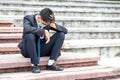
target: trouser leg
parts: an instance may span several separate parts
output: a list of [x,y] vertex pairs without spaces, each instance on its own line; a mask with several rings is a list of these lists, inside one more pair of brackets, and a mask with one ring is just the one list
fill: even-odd
[[38,61],[37,55],[36,42],[36,38],[34,34],[27,34],[23,37],[25,37],[26,41],[25,41],[26,53],[29,57],[31,61],[32,64],[39,64],[39,59]]
[[50,56],[50,59],[54,60],[58,60],[57,59],[60,55],[60,50],[64,41],[65,35],[63,32],[58,32],[56,33],[50,38],[50,42],[48,44],[42,43],[41,44],[41,56]]

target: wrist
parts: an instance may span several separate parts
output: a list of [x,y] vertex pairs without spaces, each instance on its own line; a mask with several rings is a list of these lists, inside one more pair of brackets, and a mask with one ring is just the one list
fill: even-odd
[[51,23],[51,27],[55,29],[57,29],[56,24],[55,23]]

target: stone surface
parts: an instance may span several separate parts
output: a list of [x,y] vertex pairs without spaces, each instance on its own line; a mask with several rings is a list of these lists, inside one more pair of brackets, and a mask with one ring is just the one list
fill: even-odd
[[13,33],[22,33],[23,31],[23,27],[4,27],[0,28],[0,34],[5,34],[3,33],[7,34],[8,32],[8,34]]
[[14,25],[14,21],[12,20],[0,20],[0,27],[13,27]]
[[[84,54],[68,53],[62,53],[62,56],[59,57],[57,61],[57,64],[62,66],[65,67],[70,67],[81,66],[96,65],[99,59],[100,59],[99,55],[95,54]],[[24,69],[25,68],[29,68],[31,66],[30,61],[30,59],[28,58],[23,58],[21,54],[15,54],[13,55],[1,55],[0,58],[1,58],[0,63],[0,70],[1,74],[3,72],[10,72],[8,71],[12,72],[12,70],[15,71],[23,71]],[[42,57],[40,60],[40,67],[45,67],[45,65],[46,65],[49,58],[47,57]],[[22,69],[23,67],[23,70]]]
[[[119,39],[82,39],[80,40],[66,40],[64,41],[64,45],[65,49],[76,49],[85,48],[89,48],[104,47],[117,47],[118,46],[119,48],[120,44],[119,40],[120,41]],[[19,50],[17,47],[18,43],[1,43],[0,46],[0,52],[5,52],[14,51],[12,52],[16,51],[20,51]]]
[[[120,55],[120,51],[119,46],[120,46],[119,39],[119,31],[120,18],[119,20],[120,12],[120,2],[109,1],[89,0],[65,0],[70,2],[57,2],[54,5],[55,1],[56,0],[54,0],[53,4],[51,4],[52,2],[46,4],[46,3],[37,2],[33,3],[29,1],[29,3],[23,2],[21,0],[21,3],[17,1],[9,1],[2,0],[2,3],[5,3],[4,4],[0,4],[1,11],[0,12],[0,17],[2,20],[5,19],[14,19],[15,21],[15,26],[23,26],[22,23],[23,23],[22,19],[24,15],[29,14],[38,13],[38,11],[44,7],[49,7],[54,10],[56,17],[57,22],[62,25],[69,28],[69,27],[80,28],[84,28],[88,30],[82,29],[80,31],[76,30],[72,32],[74,32],[74,34],[70,33],[67,37],[69,39],[90,39],[88,40],[83,40],[65,41],[65,45],[66,51],[70,49],[72,52],[75,51],[81,53],[78,55],[69,55],[67,54],[62,56],[63,58],[60,57],[57,63],[65,67],[73,67],[75,68],[66,68],[64,71],[60,72],[46,71],[42,70],[43,73],[37,74],[33,74],[30,72],[12,73],[0,74],[0,80],[32,80],[36,79],[39,80],[70,80],[89,79],[94,78],[94,80],[97,80],[102,77],[102,78],[109,77],[114,77],[118,75],[120,75],[120,70],[118,65],[113,66],[112,64],[108,64],[108,63],[112,63],[119,64],[119,58],[112,61],[112,60],[105,61],[105,59],[103,59],[103,64],[108,66],[101,66],[83,67],[85,68],[80,67],[74,67],[76,66],[84,66],[96,64],[97,62],[91,60],[97,60],[100,58],[95,58],[95,56],[91,55],[91,53],[95,53],[101,55],[103,56],[101,57],[112,57],[115,55]],[[0,62],[1,72],[9,72],[20,71],[24,71],[30,67],[30,60],[28,59],[23,58],[20,56],[15,56],[20,54],[16,54],[14,55],[1,55],[0,58]],[[4,44],[0,44],[0,51],[4,51],[0,54],[4,54],[4,52],[15,52],[15,53],[19,51],[19,50],[16,43],[20,40],[15,43],[11,44],[6,43]],[[13,39],[20,38],[21,35],[17,34],[11,37],[12,34],[9,32],[6,38],[6,34],[0,36],[1,39],[12,42],[13,41],[15,42],[14,40],[9,40],[9,38]],[[48,58],[43,59],[42,57],[40,68],[41,67],[43,67],[47,62]],[[88,29],[87,28],[115,28],[119,30],[111,29],[104,30],[100,29],[100,31],[95,29]],[[15,32],[21,33],[21,31],[12,29],[13,33],[17,33]],[[88,55],[89,53],[89,56],[84,57],[83,54]],[[8,32],[3,30],[0,33],[4,32],[4,33]],[[41,8],[37,8],[41,6],[43,6]],[[94,39],[96,40],[90,40],[92,39],[90,38]],[[117,40],[112,40],[116,38]],[[104,40],[106,39],[111,39],[109,40]],[[102,39],[103,40],[98,40],[98,39]],[[69,1],[73,1],[73,3],[71,2]],[[35,0],[38,1],[40,0]],[[4,16],[1,15],[6,15]],[[5,69],[2,68],[7,68]]]
[[81,67],[67,68],[63,71],[59,72],[60,71],[45,71],[47,70],[40,72],[42,73],[36,74],[34,74],[30,72],[25,72],[9,73],[1,74],[0,77],[1,80],[22,80],[20,79],[25,80],[77,80],[81,79],[86,80],[84,79],[88,80],[86,79],[97,78],[102,77],[107,78],[120,75],[120,72],[114,72],[113,68],[109,67],[101,66],[91,66],[87,67]]
[[[119,8],[120,6],[118,2],[104,1],[85,1],[81,0],[83,1],[71,2],[70,1],[64,2],[65,1],[60,2],[54,1],[50,2],[49,0],[49,3],[44,1],[44,2],[40,3],[42,2],[28,1],[10,1],[2,0],[0,6],[1,4],[0,9],[1,7],[0,15],[6,15],[4,16],[0,16],[2,20],[7,18],[12,19],[12,17],[15,21],[15,25],[18,26],[22,26],[22,20],[24,15],[30,14],[37,13],[44,7],[48,7],[52,9],[55,13],[57,22],[62,25],[66,26],[67,27],[84,27],[89,28],[93,27],[102,28],[110,28],[112,27],[117,28],[119,27],[119,23],[120,21],[118,17],[120,16],[119,14],[120,14]],[[65,18],[68,16],[69,14],[69,18]],[[59,16],[62,18],[57,18]],[[78,22],[78,17],[79,19],[79,21]],[[73,19],[72,21],[70,20]],[[60,21],[63,20],[65,21]],[[64,17],[61,17],[62,16]],[[71,21],[68,21],[69,20]]]
[[[68,34],[66,36],[66,40],[79,39],[119,39],[120,37],[120,32],[119,28],[67,28],[68,30]],[[7,28],[3,27],[1,28],[0,29],[0,41],[1,43],[6,42],[12,42],[13,39],[13,42],[19,42],[21,40],[23,29],[23,27],[5,27]],[[16,40],[18,41],[15,41]]]

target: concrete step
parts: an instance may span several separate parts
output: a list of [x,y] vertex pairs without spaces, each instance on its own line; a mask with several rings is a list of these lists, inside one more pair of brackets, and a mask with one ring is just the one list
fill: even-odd
[[93,2],[89,3],[81,3],[67,2],[55,2],[51,1],[47,2],[48,1],[44,2],[46,1],[42,2],[28,1],[2,1],[0,2],[1,4],[0,5],[5,6],[10,6],[23,7],[23,6],[26,7],[56,7],[60,8],[58,7],[67,8],[65,7],[70,8],[72,7],[75,8],[87,7],[88,9],[88,7],[91,8],[97,8],[95,7],[100,8],[114,8],[112,7],[117,8],[119,8],[120,6],[119,4],[120,4],[120,3],[115,4],[110,4],[112,3],[107,4],[103,3],[105,4],[101,3],[103,4],[99,3],[98,2],[96,6],[96,3],[91,3]]
[[14,21],[12,20],[0,20],[0,27],[13,27],[14,25]]
[[[75,0],[69,0],[68,2],[67,0],[56,0],[54,1],[54,0],[44,0],[43,2],[42,0],[38,1],[37,0],[35,1],[35,0],[28,1],[26,0],[26,1],[24,0],[24,1],[20,1],[21,0],[15,1],[15,0],[11,0],[10,2],[9,0],[2,0],[0,1],[1,4],[8,4],[9,3],[9,4],[12,4],[15,5],[18,4],[18,5],[21,5],[22,4],[22,5],[26,5],[27,7],[28,5],[34,5],[35,6],[36,5],[37,6],[37,5],[56,5],[57,6],[57,5],[60,5],[61,6],[62,5],[62,6],[78,6],[78,5],[74,5],[74,4],[79,4],[80,5],[80,4],[88,4],[88,3],[94,5],[94,4],[99,4],[100,5],[101,4],[102,5],[106,4],[106,5],[112,5],[113,3],[114,5],[119,5],[120,3],[119,1],[111,1],[111,0],[101,0],[100,2],[99,0],[96,1],[96,0],[76,0],[76,1],[80,1],[76,3],[72,1],[75,1]],[[66,5],[67,2],[69,5]],[[48,4],[45,3],[50,2]],[[56,3],[56,4],[52,4],[52,3]],[[62,1],[60,2],[60,1]],[[17,2],[19,2],[17,3]],[[32,3],[34,3],[32,4]],[[41,2],[40,1],[41,1]],[[42,3],[41,3],[42,2]]]
[[[81,8],[83,9],[77,8],[59,8],[53,7],[55,8],[51,8],[54,12],[56,16],[69,16],[67,15],[74,16],[78,16],[91,17],[89,16],[96,17],[100,17],[98,16],[105,17],[116,17],[120,16],[120,11],[116,10],[112,9],[114,10],[110,10],[102,9],[104,10],[100,9],[87,9]],[[23,10],[21,6],[19,9],[16,9],[16,6],[15,8],[13,7],[8,8],[10,7],[1,7],[1,11],[3,12],[0,12],[1,16],[3,15],[7,15],[5,16],[6,18],[8,14],[9,16],[10,14],[10,18],[12,15],[22,15],[20,16],[26,15],[31,13],[29,12],[34,13],[39,13],[40,10],[44,8],[36,9],[38,8],[30,8],[29,6],[29,9],[25,8]],[[2,9],[3,8],[5,9]],[[6,12],[8,13],[5,13]]]
[[[76,16],[72,17],[74,16],[56,16],[56,21],[114,21],[112,22],[116,21],[120,21],[120,19],[117,17],[99,17],[101,16],[95,17],[90,17]],[[23,17],[25,16],[15,15],[17,16],[11,15],[12,16],[6,15],[1,15],[1,19],[5,20],[3,18],[9,19],[22,20],[23,20]]]
[[[39,1],[44,2],[42,1],[47,2],[71,2],[84,3],[93,3],[100,4],[98,3],[105,4],[119,4],[120,2],[116,0],[117,1],[107,0],[30,0],[31,2],[35,1],[36,2],[41,2]],[[30,1],[28,0],[17,0],[20,1]],[[10,0],[0,0],[3,1],[8,1]],[[15,1],[16,0],[12,0],[10,1]]]
[[9,73],[5,73],[0,75],[0,79],[3,80],[22,80],[20,79],[25,80],[104,80],[113,79],[115,80],[115,77],[120,76],[120,72],[115,71],[114,69],[110,67],[98,66],[90,66],[88,67],[79,67],[69,68],[65,68],[65,70],[60,72],[54,71],[47,71],[45,70],[38,74],[34,74],[30,72],[25,72]]
[[120,56],[120,52],[119,45],[120,47],[119,39],[82,39],[78,40],[68,40],[64,42],[64,44],[65,50],[63,51],[68,52],[75,52],[79,53],[79,52],[87,54],[91,53],[95,53],[105,57],[111,57]]
[[[79,40],[65,40],[64,42],[64,46],[65,52],[69,52],[70,51],[75,52],[90,53],[93,51],[93,52],[97,54],[101,54],[102,56],[102,54],[111,55],[119,54],[120,39],[83,39]],[[18,53],[19,51],[18,46],[17,48],[18,43],[1,43],[0,46],[0,53],[3,54]]]
[[19,33],[23,33],[23,27],[5,27],[7,26],[0,28],[0,34],[10,34],[14,33],[18,34]]
[[[120,35],[120,28],[68,28],[68,32],[69,31],[67,35],[66,33],[66,40],[79,39],[118,39],[120,38],[119,33]],[[22,37],[23,27],[3,27],[1,28],[0,29],[0,42],[3,43],[7,43],[18,42],[20,41]],[[55,33],[51,31],[51,34]]]
[[[110,33],[115,32],[120,32],[120,28],[67,28],[70,33],[79,32],[85,33],[88,32],[88,33],[91,32],[102,32],[100,33],[104,32],[102,33],[106,32],[104,33],[112,32]],[[12,33],[10,34],[15,33],[23,33],[23,27],[3,27],[1,28],[0,29],[0,34],[9,34]]]
[[[80,3],[89,3],[102,4],[119,4],[120,2],[116,0],[112,1],[114,0],[61,0],[59,1],[64,1],[62,2],[67,1]],[[51,0],[53,1],[55,0]],[[60,0],[56,0],[58,1]],[[48,0],[46,0],[46,1],[47,1]]]
[[22,37],[22,33],[18,34],[16,33],[10,34],[12,33],[8,34],[0,34],[0,43],[15,43],[16,41],[16,43],[21,41]]
[[[86,54],[88,55],[83,54],[71,53],[62,53],[62,56],[59,57],[56,63],[61,66],[64,67],[70,67],[85,66],[92,65],[96,65],[99,59],[100,59],[99,55],[93,54],[88,54],[90,55]],[[28,58],[23,58],[21,54],[15,54],[13,55],[0,55],[1,60],[0,61],[0,73],[7,72],[23,71],[26,71],[30,70],[31,62],[30,64],[30,59]],[[47,57],[41,57],[40,61],[40,65],[41,69],[45,69],[45,65],[46,65],[49,58]]]
[[[72,17],[64,16],[56,16],[56,23],[57,23],[66,27],[73,27],[74,26],[76,28],[119,28],[120,23],[120,19],[117,17],[82,17],[78,16],[78,17],[73,16],[75,17],[71,16]],[[22,17],[19,17],[19,19],[17,18],[16,20],[15,17],[13,18],[15,21],[15,26],[23,26],[23,21]],[[10,18],[9,16],[8,18]],[[3,19],[2,17],[1,19]]]
[[120,36],[120,31],[119,33],[120,29],[120,28],[68,28],[69,33],[66,35],[66,39],[68,40],[77,39],[119,39],[120,38],[119,34]]

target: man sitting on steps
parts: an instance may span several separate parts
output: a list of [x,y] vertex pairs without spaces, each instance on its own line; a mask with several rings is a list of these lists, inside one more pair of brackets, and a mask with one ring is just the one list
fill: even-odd
[[[24,29],[23,33],[22,40],[19,44],[18,47],[20,48],[21,52],[22,55],[27,58],[30,58],[32,67],[32,72],[35,73],[40,73],[40,70],[38,66],[39,63],[38,52],[40,49],[40,57],[45,56],[50,56],[48,63],[46,66],[46,69],[49,70],[62,71],[63,69],[63,68],[56,65],[55,62],[60,55],[61,55],[60,51],[65,38],[65,34],[68,32],[66,28],[55,23],[55,19],[54,14],[52,10],[48,8],[45,8],[41,10],[39,14],[29,15],[25,16],[24,19]],[[57,32],[50,37],[49,30],[53,30]],[[40,43],[38,43],[38,41],[40,38]],[[39,45],[40,47],[36,46]]]

